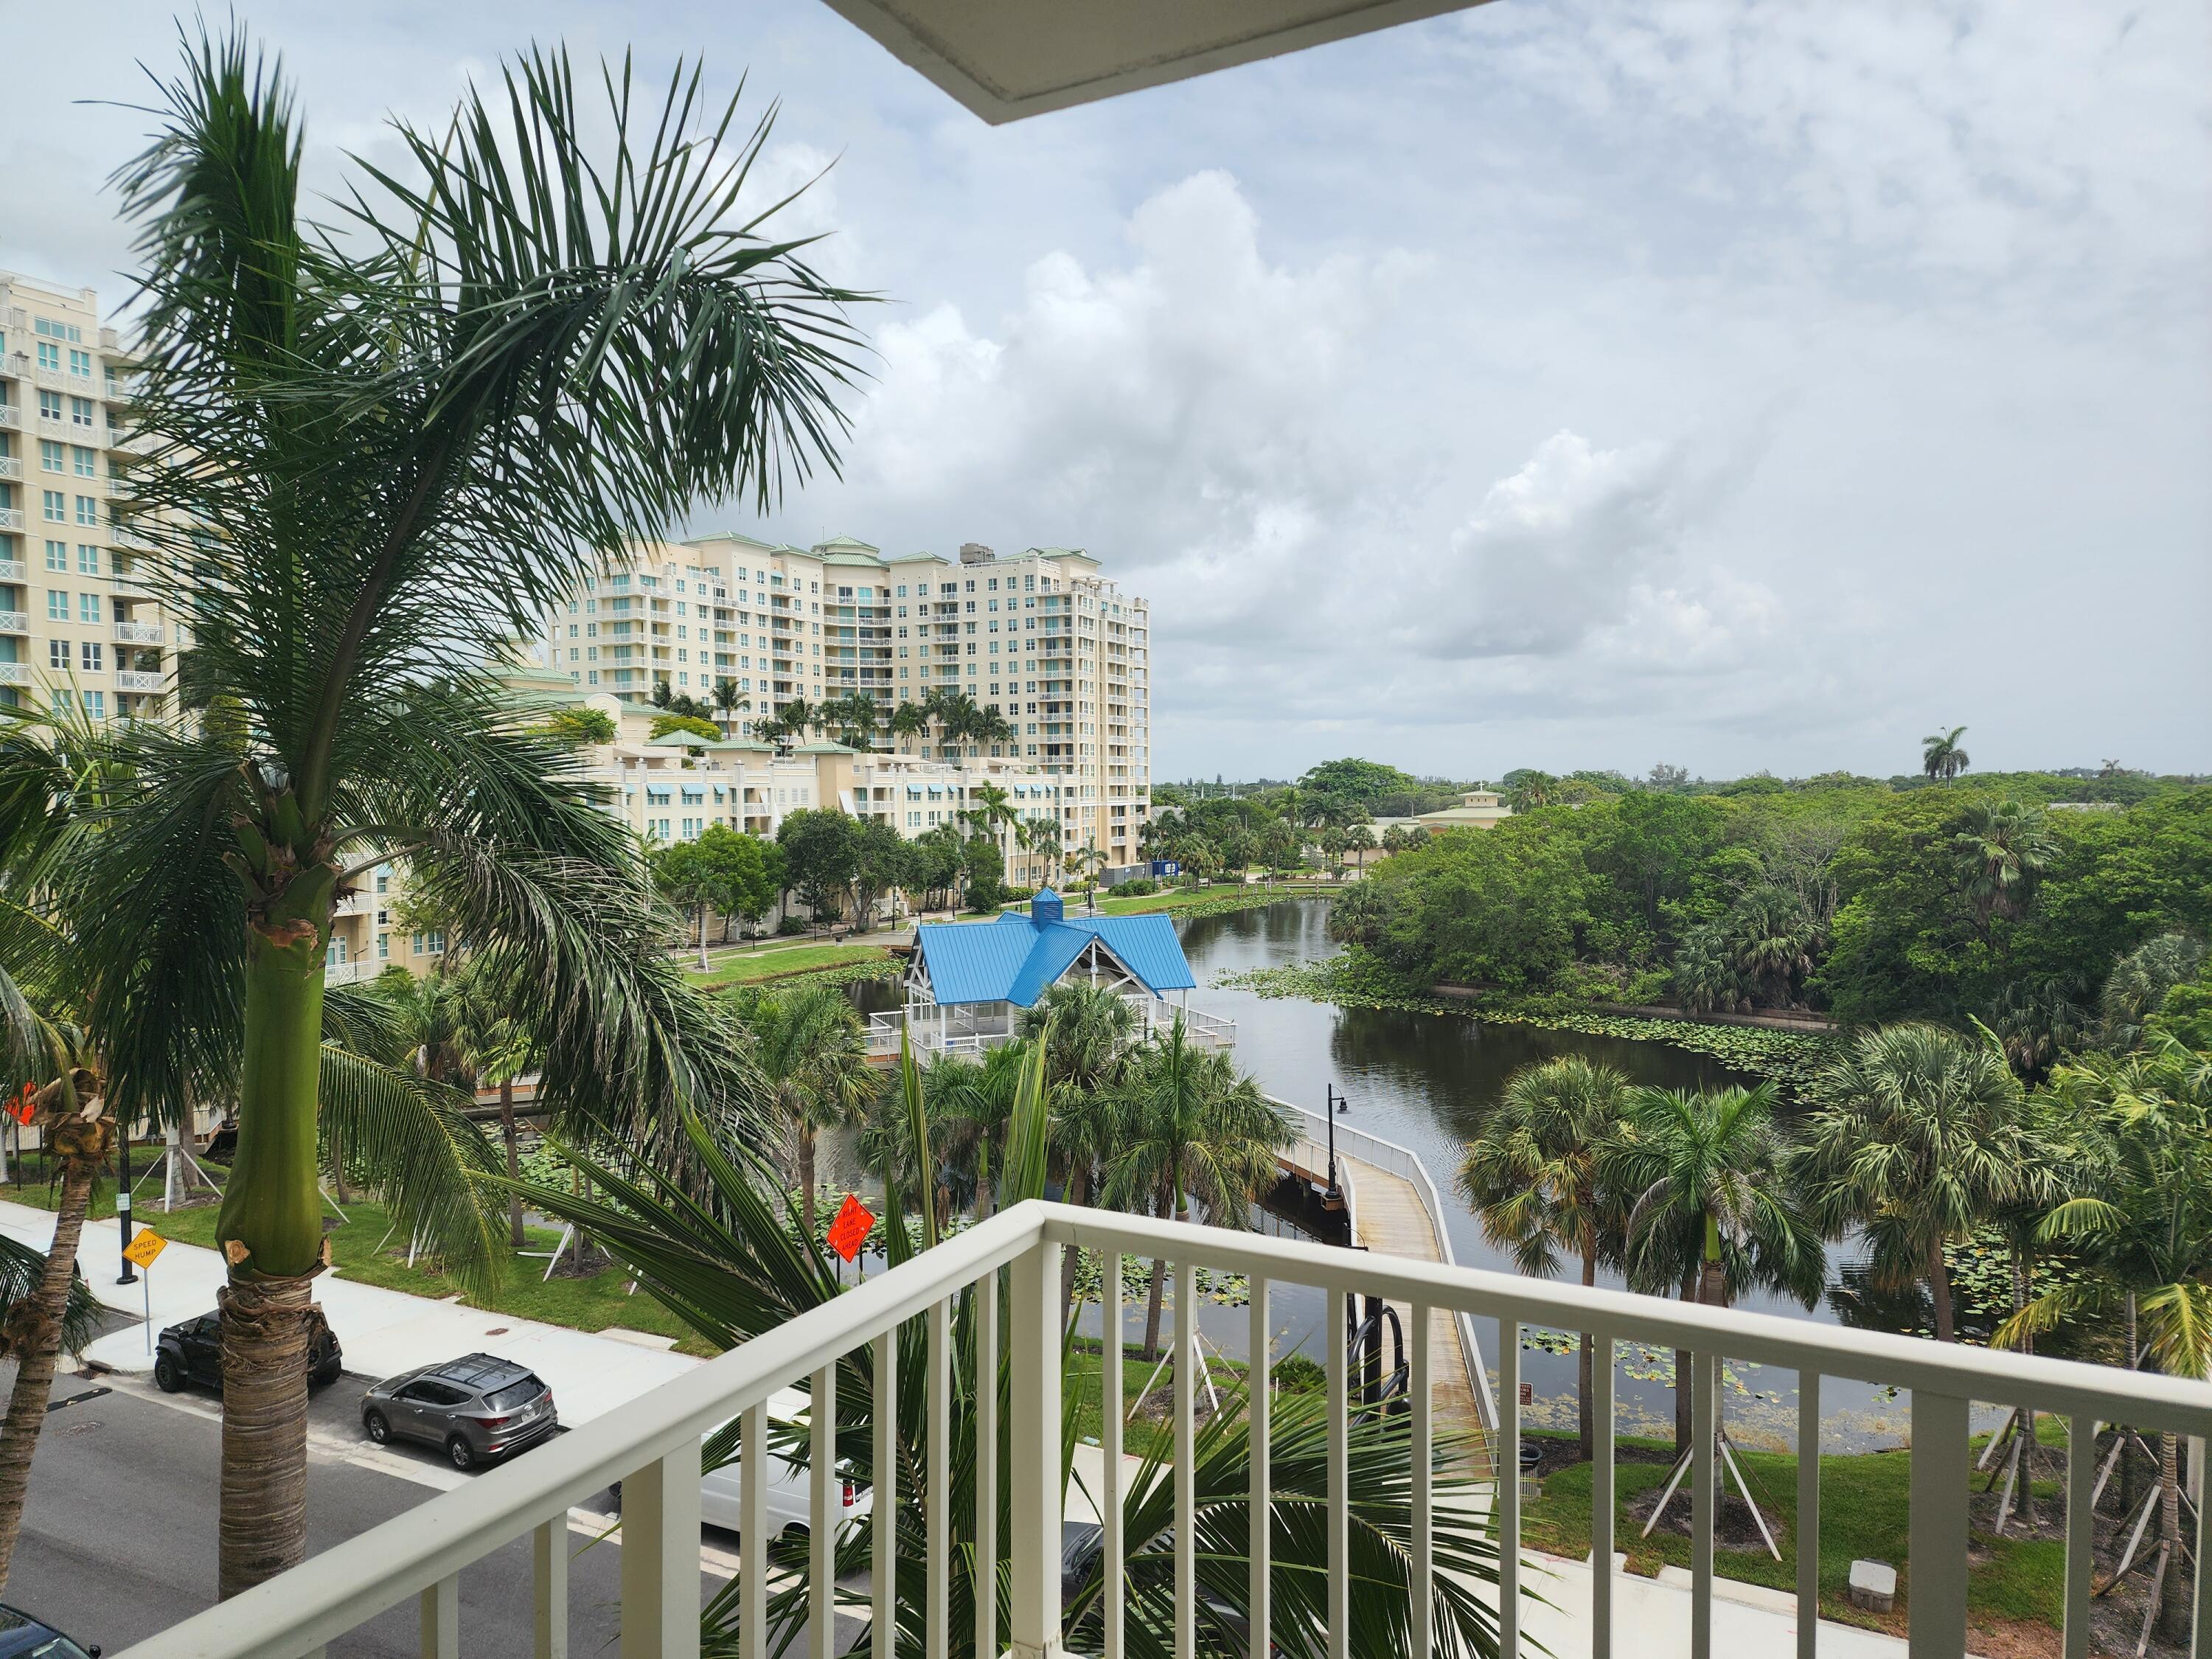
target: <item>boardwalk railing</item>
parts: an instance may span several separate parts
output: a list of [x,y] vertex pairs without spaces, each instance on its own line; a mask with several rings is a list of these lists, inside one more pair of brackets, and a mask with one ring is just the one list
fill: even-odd
[[[1346,1155],[1407,1182],[1421,1205],[1433,1234],[1437,1261],[1447,1267],[1457,1265],[1440,1195],[1420,1157],[1410,1150],[1340,1122],[1334,1128],[1334,1143],[1340,1156]],[[1471,1315],[1461,1310],[1455,1317],[1462,1352],[1480,1419],[1486,1433],[1494,1433],[1498,1425],[1498,1410]],[[1324,1116],[1278,1099],[1275,1103],[1297,1115],[1305,1136],[1316,1146],[1327,1146],[1331,1127]]]
[[[1797,1371],[1806,1447],[1817,1445],[1821,1377],[1845,1377],[1911,1391],[1908,1638],[1912,1659],[1958,1659],[1966,1643],[1968,1425],[1972,1402],[2033,1407],[2070,1419],[2064,1653],[2087,1652],[2095,1424],[2114,1422],[2202,1441],[2212,1433],[2212,1389],[2203,1382],[1861,1331],[1092,1210],[1032,1202],[1015,1206],[634,1401],[131,1649],[121,1659],[305,1659],[386,1609],[417,1601],[424,1659],[454,1659],[471,1650],[459,1626],[459,1574],[506,1545],[533,1535],[538,1656],[567,1653],[568,1509],[617,1479],[623,1482],[619,1659],[698,1659],[701,1437],[731,1418],[742,1418],[744,1528],[738,1581],[743,1659],[765,1659],[768,1403],[775,1390],[809,1379],[814,1401],[836,1397],[840,1358],[874,1343],[875,1468],[890,1471],[898,1389],[922,1386],[939,1425],[951,1395],[951,1298],[973,1284],[981,1299],[979,1367],[996,1371],[1001,1268],[1008,1365],[1006,1454],[976,1462],[976,1515],[996,1517],[1005,1492],[1010,1528],[976,1547],[1006,1563],[1003,1597],[977,1601],[974,1652],[1049,1659],[1062,1653],[1060,1561],[1063,1496],[1060,1251],[1072,1246],[1103,1253],[1107,1330],[1120,1328],[1123,1255],[1171,1262],[1179,1309],[1193,1307],[1198,1267],[1248,1276],[1255,1388],[1266,1389],[1270,1287],[1301,1284],[1326,1291],[1331,1333],[1355,1294],[1500,1321],[1500,1468],[1517,1464],[1519,1331],[1529,1325],[1598,1336],[1589,1651],[1597,1659],[1674,1648],[1673,1632],[1614,1630],[1613,1344],[1689,1350],[1695,1402],[1690,1655],[1712,1656],[1717,1409],[1723,1358]],[[1334,1659],[1349,1659],[1349,1364],[1342,1344],[1328,1345],[1327,1608],[1318,1628],[1303,1633]],[[1430,1320],[1412,1321],[1410,1559],[1415,1596],[1408,1659],[1431,1659],[1433,1516]],[[1176,1647],[1188,1659],[1196,1650],[1194,1321],[1177,1320],[1174,1482]],[[831,1659],[840,1589],[831,1568],[838,1483],[833,1413],[810,1413],[809,1653]],[[866,1561],[873,1659],[891,1659],[895,1634],[896,1512],[901,1504],[941,1502],[955,1451],[942,1428],[927,1450],[929,1491],[900,1492],[893,1474],[876,1491]],[[1501,1655],[1517,1659],[1523,1644],[1518,1482],[1495,1483]],[[1820,1461],[1799,1459],[1797,1652],[1811,1656],[1818,1634]],[[952,1536],[931,1514],[921,1613],[927,1659],[947,1654]],[[1123,1582],[1121,1416],[1108,1413],[1100,1502],[1107,1580]],[[928,1373],[915,1380],[894,1373],[895,1328],[917,1317],[927,1322]],[[1271,1563],[1254,1564],[1250,1659],[1269,1653]],[[1231,1501],[1269,1512],[1269,1459],[1263,1433],[1255,1435],[1250,1491]],[[2194,1577],[2198,1647],[2206,1631],[2208,1540],[2200,1529]],[[1104,1596],[1106,1651],[1122,1652],[1121,1597]],[[975,1426],[981,1446],[1000,1446],[995,1391]],[[1120,1346],[1109,1344],[1105,1397],[1119,1398]]]

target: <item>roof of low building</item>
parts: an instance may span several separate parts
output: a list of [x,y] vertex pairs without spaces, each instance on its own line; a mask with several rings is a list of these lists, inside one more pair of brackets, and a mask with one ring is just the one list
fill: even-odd
[[794,747],[792,752],[795,754],[811,755],[854,755],[860,751],[851,747],[831,741],[817,741]]
[[1164,915],[1065,918],[1058,896],[1048,889],[1036,895],[1029,915],[1007,913],[991,924],[925,923],[918,926],[916,946],[937,1003],[949,1005],[1005,1001],[1030,1007],[1074,964],[1094,939],[1154,994],[1196,987],[1170,918]]

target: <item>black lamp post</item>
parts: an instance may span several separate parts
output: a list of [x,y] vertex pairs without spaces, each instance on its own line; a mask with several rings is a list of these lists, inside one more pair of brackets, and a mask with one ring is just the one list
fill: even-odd
[[120,1273],[115,1282],[119,1285],[137,1282],[137,1276],[134,1264],[126,1253],[134,1233],[131,1212],[131,1173],[128,1122],[118,1116],[118,1147],[119,1162],[118,1182],[116,1198],[116,1212],[120,1244],[125,1253],[120,1259]]
[[1338,1174],[1334,1135],[1334,1116],[1348,1110],[1348,1100],[1335,1091],[1332,1082],[1325,1085],[1325,1115],[1328,1122],[1328,1184],[1325,1201],[1328,1208],[1335,1209],[1343,1207]]

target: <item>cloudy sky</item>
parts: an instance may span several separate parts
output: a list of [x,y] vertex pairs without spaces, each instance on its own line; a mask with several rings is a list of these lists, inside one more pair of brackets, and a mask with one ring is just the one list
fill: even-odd
[[[811,0],[726,3],[385,5],[242,7],[289,61],[308,114],[313,176],[327,189],[394,109],[428,124],[520,42],[559,38],[587,54],[631,48],[654,73],[701,51],[717,84],[784,100],[770,161],[778,179],[823,175],[788,217],[830,235],[822,263],[891,302],[867,308],[874,378],[855,395],[845,477],[794,495],[765,532],[799,542],[848,532],[894,550],[1078,544],[1155,606],[1155,775],[1286,774],[1350,751],[1449,776],[1677,761],[1706,775],[1909,768],[1923,732],[1964,722],[1978,763],[2212,768],[2212,347],[2207,9],[2198,1],[1813,4],[1517,0],[1085,109],[989,130]],[[102,0],[95,29],[78,9],[0,0],[16,61],[0,144],[0,265],[118,293],[129,254],[101,181],[137,144],[145,118],[73,99],[142,100],[141,61],[167,69],[175,48],[167,9]],[[764,527],[714,507],[698,527]]]

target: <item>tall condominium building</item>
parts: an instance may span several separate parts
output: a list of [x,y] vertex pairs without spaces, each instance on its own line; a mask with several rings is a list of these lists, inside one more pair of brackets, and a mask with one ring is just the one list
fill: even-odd
[[130,362],[114,330],[101,326],[94,290],[63,289],[0,270],[0,702],[74,708],[94,720],[151,713],[168,684],[175,641],[154,596],[133,574],[136,538],[113,524],[112,507],[132,459],[126,448]]
[[[865,693],[890,709],[935,690],[958,690],[1006,717],[1013,735],[1000,744],[946,742],[929,732],[882,738],[885,752],[852,757],[860,770],[891,769],[895,759],[936,763],[944,778],[870,781],[867,800],[845,804],[915,835],[933,825],[956,773],[975,772],[976,782],[1015,780],[1025,801],[1033,779],[1061,818],[1066,848],[1096,845],[1114,867],[1136,860],[1138,829],[1149,810],[1149,617],[1146,600],[1122,594],[1086,552],[1042,548],[1005,558],[971,543],[954,560],[933,554],[890,555],[847,537],[800,550],[732,533],[640,547],[552,615],[540,661],[583,695],[649,710],[658,687],[709,702],[723,684],[744,702],[730,724],[736,740],[750,740],[754,721],[799,701],[815,703]],[[811,805],[836,805],[851,782],[825,796],[810,788]],[[678,813],[674,824],[712,821],[720,815]],[[787,762],[825,745],[787,749]]]

